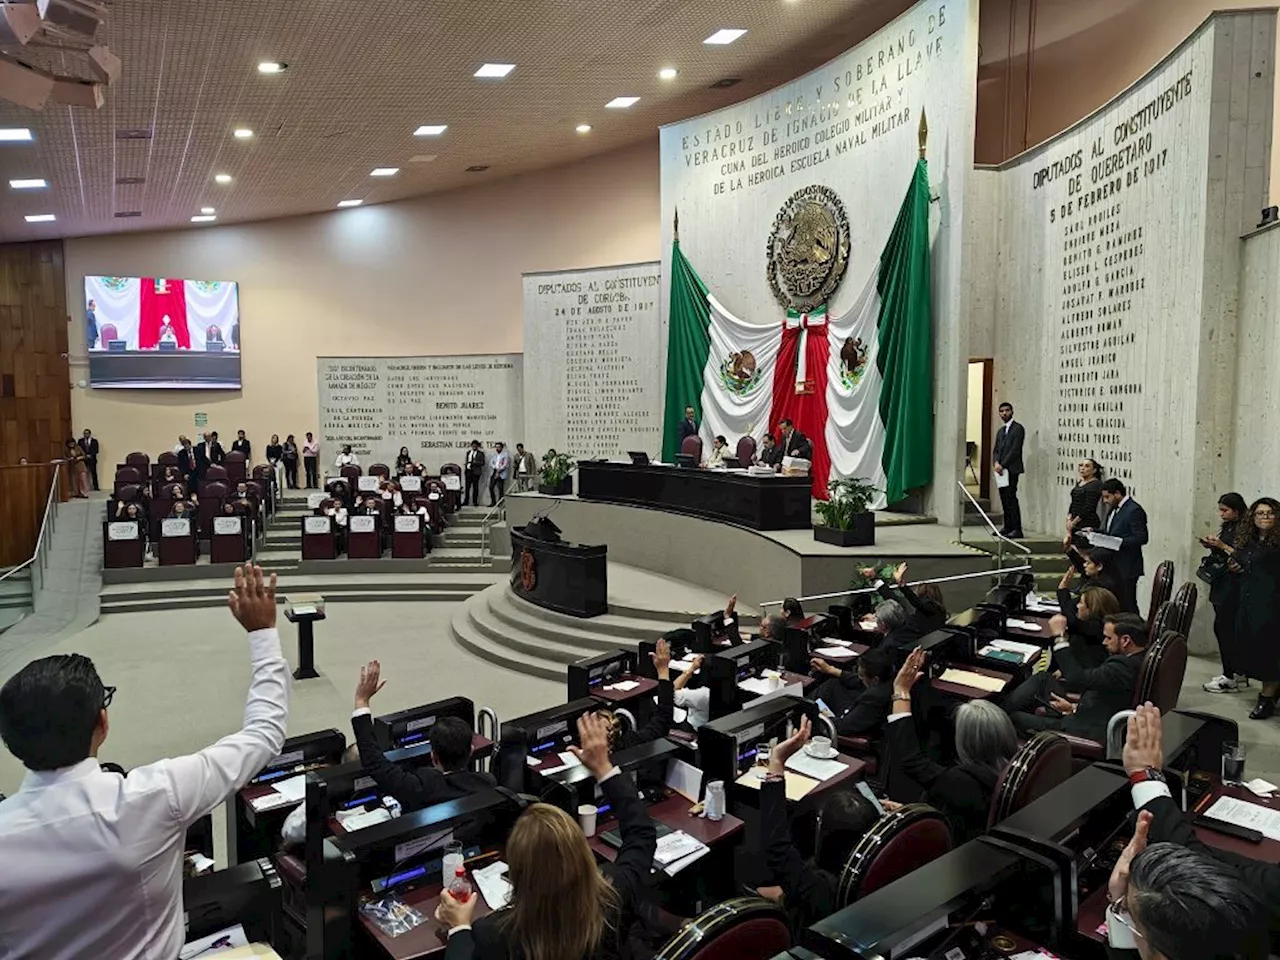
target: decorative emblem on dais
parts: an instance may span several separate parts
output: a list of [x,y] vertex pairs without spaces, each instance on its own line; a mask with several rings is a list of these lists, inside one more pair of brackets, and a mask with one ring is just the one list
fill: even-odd
[[520,560],[520,581],[522,589],[527,592],[533,591],[537,584],[537,564],[535,556],[529,549],[525,548],[522,552]]

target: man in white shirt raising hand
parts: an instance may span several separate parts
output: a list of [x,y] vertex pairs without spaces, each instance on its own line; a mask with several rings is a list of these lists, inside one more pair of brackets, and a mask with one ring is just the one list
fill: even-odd
[[68,960],[93,956],[118,960],[173,960],[183,943],[182,864],[186,829],[254,777],[284,746],[288,710],[289,674],[276,629],[275,574],[265,581],[260,567],[237,568],[228,602],[234,617],[247,631],[253,673],[241,730],[196,753],[133,769],[126,777],[102,771],[96,758],[109,731],[108,707],[117,688],[103,685],[90,659],[76,654],[51,656],[31,662],[0,688],[0,739],[29,770],[17,793],[0,804],[0,956],[10,960]]

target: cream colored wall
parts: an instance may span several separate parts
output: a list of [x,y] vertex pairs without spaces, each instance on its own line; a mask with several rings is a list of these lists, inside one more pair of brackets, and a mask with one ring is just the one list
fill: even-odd
[[[76,434],[88,426],[101,438],[103,459],[112,465],[133,449],[154,454],[173,445],[179,433],[193,434],[195,412],[205,412],[224,440],[245,428],[259,458],[272,433],[301,435],[317,426],[316,356],[437,355],[522,351],[522,272],[654,260],[660,255],[657,140],[571,165],[436,196],[291,219],[163,233],[84,238],[66,241],[66,283],[71,310],[72,414]],[[239,281],[243,337],[242,391],[94,390],[73,385],[88,376],[81,323],[84,275],[163,276]]]
[[979,445],[979,457],[973,462],[976,469],[985,453],[981,449],[982,440],[984,363],[980,362],[970,362],[968,366],[967,389],[966,442],[970,440]]

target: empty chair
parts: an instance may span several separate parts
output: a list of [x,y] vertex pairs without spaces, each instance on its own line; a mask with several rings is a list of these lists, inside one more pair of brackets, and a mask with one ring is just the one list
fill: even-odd
[[369,468],[369,475],[375,475],[380,477],[385,480],[391,476],[391,472],[388,466],[383,463],[374,463]]
[[1175,569],[1173,562],[1169,560],[1164,560],[1158,565],[1152,580],[1151,597],[1147,615],[1148,621],[1154,616],[1162,604],[1171,599]]
[[744,436],[737,441],[736,450],[736,457],[741,467],[748,467],[752,462],[756,452],[757,446],[755,439],[750,436]]
[[157,462],[160,466],[177,466],[179,462],[178,456],[171,451],[166,451],[158,455]]
[[1005,819],[1068,779],[1073,773],[1072,747],[1067,738],[1057,733],[1044,731],[1034,734],[1014,755],[1000,777],[993,792],[988,821],[990,827]]
[[136,502],[141,500],[142,496],[142,487],[138,484],[124,484],[118,488],[114,495],[116,499],[125,503]]
[[782,908],[771,901],[756,897],[740,897],[725,901],[705,911],[686,926],[655,955],[655,960],[769,960],[791,947],[791,937],[786,915]]
[[247,459],[244,453],[239,451],[232,451],[226,454],[222,465],[227,473],[227,479],[234,484],[247,477]]
[[116,325],[108,323],[102,325],[99,329],[99,343],[105,346],[111,342],[119,339]]
[[697,436],[691,436],[685,438],[681,443],[680,450],[680,454],[693,457],[696,463],[702,463],[702,457],[703,446],[701,438]]
[[843,907],[893,882],[951,850],[952,840],[946,819],[936,810],[924,804],[909,804],[879,820],[854,847],[839,878],[838,903]]
[[145,453],[135,451],[127,455],[124,462],[128,465],[137,467],[145,473],[149,471],[150,465],[150,457]]
[[444,481],[445,476],[456,476],[457,489],[447,489],[447,496],[448,504],[446,509],[452,512],[458,508],[463,492],[463,471],[461,466],[455,463],[444,463],[440,469],[440,478],[447,484],[455,481]]
[[209,482],[213,482],[217,481],[224,482],[229,479],[229,475],[226,469],[222,465],[216,464],[212,464],[205,469],[204,480]]
[[113,492],[118,498],[123,487],[133,485],[141,485],[144,481],[145,475],[142,469],[132,466],[124,466],[116,471],[113,486]]

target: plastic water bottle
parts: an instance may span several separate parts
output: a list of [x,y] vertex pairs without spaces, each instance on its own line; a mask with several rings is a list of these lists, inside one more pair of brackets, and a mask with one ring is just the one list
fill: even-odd
[[473,892],[472,885],[467,876],[465,868],[458,867],[453,878],[448,885],[449,894],[458,902],[465,903],[469,901]]
[[723,781],[712,781],[707,784],[705,800],[705,815],[708,820],[717,821],[721,820],[725,813],[725,794]]

